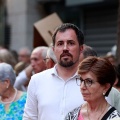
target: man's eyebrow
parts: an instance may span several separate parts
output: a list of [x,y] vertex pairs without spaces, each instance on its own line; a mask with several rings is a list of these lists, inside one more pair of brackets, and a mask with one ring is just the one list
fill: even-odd
[[37,60],[39,58],[29,58],[32,60]]
[[56,42],[65,42],[63,40],[59,40]]

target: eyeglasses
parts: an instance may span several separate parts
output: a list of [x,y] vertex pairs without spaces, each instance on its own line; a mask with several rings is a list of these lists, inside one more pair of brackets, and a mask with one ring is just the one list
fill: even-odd
[[80,77],[81,78],[76,78],[76,82],[78,86],[81,86],[82,82],[84,82],[84,86],[86,87],[90,87],[93,83],[98,82],[96,81],[91,80],[93,79],[87,78],[84,80]]

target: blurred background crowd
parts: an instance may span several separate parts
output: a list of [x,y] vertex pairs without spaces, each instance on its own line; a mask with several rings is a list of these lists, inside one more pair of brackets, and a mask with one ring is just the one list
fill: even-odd
[[[16,76],[15,81],[14,79],[14,84],[10,84],[7,80],[6,83],[11,93],[12,98],[10,98],[10,102],[15,97],[21,100],[25,103],[27,88],[32,75],[53,67],[57,61],[52,49],[52,42],[50,38],[53,33],[54,29],[58,25],[64,23],[73,23],[77,25],[83,32],[85,37],[85,43],[83,51],[80,60],[81,61],[88,56],[100,56],[107,59],[112,63],[115,68],[117,77],[115,82],[114,87],[120,91],[120,71],[119,46],[119,29],[120,19],[119,11],[120,4],[119,0],[73,0],[14,0],[0,0],[0,63],[6,63],[12,66],[12,70],[8,65],[5,69],[9,69],[14,71]],[[57,18],[56,20],[54,15],[50,20],[48,16],[56,12]],[[7,111],[9,107],[7,105],[6,109]],[[19,94],[17,97],[17,91]],[[49,34],[49,37],[46,36]],[[22,113],[23,115],[23,108]]]

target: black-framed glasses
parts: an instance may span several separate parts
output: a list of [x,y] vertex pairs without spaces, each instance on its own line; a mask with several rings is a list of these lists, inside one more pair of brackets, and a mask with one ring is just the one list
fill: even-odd
[[98,81],[95,81],[89,78],[84,79],[84,80],[80,77],[81,78],[76,78],[76,82],[79,87],[82,83],[83,82],[84,82],[84,86],[87,87],[89,87],[94,83]]

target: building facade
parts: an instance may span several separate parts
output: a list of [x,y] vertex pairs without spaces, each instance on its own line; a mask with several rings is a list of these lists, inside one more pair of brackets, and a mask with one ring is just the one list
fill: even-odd
[[[117,27],[118,7],[118,0],[66,0],[6,0],[5,7],[4,5],[7,14],[5,18],[6,18],[6,20],[4,24],[8,24],[8,28],[6,28],[8,31],[8,38],[3,37],[0,42],[6,45],[10,49],[18,51],[20,47],[27,46],[31,49],[33,49],[33,24],[37,21],[41,19],[54,12],[56,12],[65,24],[65,22],[70,22],[75,24],[79,26],[82,30],[85,36],[85,43],[91,46],[97,51],[98,55],[104,55],[109,51],[110,51],[111,47],[116,44],[117,40]],[[1,34],[7,34],[3,32],[0,33]],[[8,42],[4,42],[6,41],[10,41]]]

